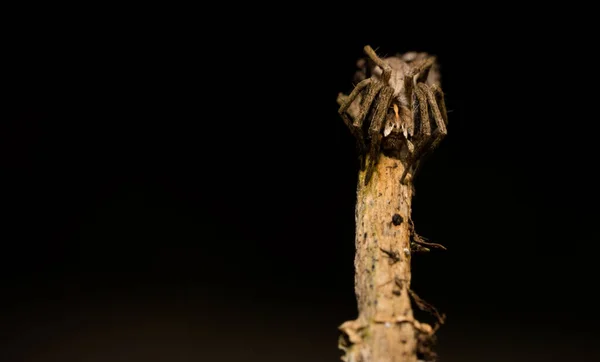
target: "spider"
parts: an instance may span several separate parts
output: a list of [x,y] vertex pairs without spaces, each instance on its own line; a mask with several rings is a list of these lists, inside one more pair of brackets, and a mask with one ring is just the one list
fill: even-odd
[[[435,149],[447,134],[447,115],[443,93],[439,85],[437,71],[431,71],[435,66],[435,58],[424,53],[411,52],[403,55],[381,59],[370,46],[366,45],[363,50],[373,65],[369,68],[364,60],[358,61],[363,70],[357,73],[357,78],[361,79],[349,95],[339,94],[337,100],[340,107],[338,112],[356,139],[362,171],[366,168],[365,185],[370,180],[378,160],[380,149],[397,158],[403,158],[407,161],[400,182],[403,183],[408,172],[412,171],[413,178],[422,159]],[[371,76],[367,77],[370,69]]]

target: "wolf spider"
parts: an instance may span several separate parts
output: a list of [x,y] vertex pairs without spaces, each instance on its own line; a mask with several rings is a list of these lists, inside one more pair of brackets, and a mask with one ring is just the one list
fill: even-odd
[[[414,176],[423,157],[433,151],[447,134],[447,115],[443,93],[437,81],[431,80],[430,72],[435,63],[435,58],[423,54],[419,57],[411,53],[416,59],[393,57],[381,59],[368,44],[363,50],[375,66],[370,77],[366,77],[366,73],[348,96],[342,94],[338,95],[339,113],[357,141],[362,171],[366,166],[365,185],[369,182],[378,161],[379,152],[383,141],[385,150],[394,152],[398,158],[404,147],[406,150],[406,165],[400,180],[401,184],[410,170]],[[364,161],[368,149],[368,161]]]

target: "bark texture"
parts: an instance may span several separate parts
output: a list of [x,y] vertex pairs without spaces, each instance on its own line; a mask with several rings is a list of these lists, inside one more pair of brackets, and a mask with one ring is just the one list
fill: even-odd
[[433,332],[431,326],[414,320],[411,305],[410,289],[411,275],[410,267],[411,255],[411,211],[412,183],[402,184],[399,181],[404,169],[400,161],[381,154],[372,178],[366,186],[364,183],[365,171],[360,172],[357,190],[356,221],[355,289],[357,297],[359,316],[356,320],[346,322],[341,325],[340,347],[346,353],[342,360],[348,362],[416,362],[419,349],[427,348],[424,344],[431,336]]

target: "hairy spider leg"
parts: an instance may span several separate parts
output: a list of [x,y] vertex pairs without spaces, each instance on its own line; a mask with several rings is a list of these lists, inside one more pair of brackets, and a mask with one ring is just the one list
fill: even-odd
[[415,155],[418,159],[415,163],[413,169],[413,179],[417,175],[423,160],[424,160],[437,148],[439,144],[447,135],[447,118],[444,118],[445,113],[445,103],[441,107],[436,100],[441,98],[443,103],[443,94],[438,86],[429,86],[423,83],[418,85],[426,94],[430,112],[429,115],[436,127],[431,136],[429,141],[425,143],[419,153]]
[[[419,64],[415,66],[409,76],[406,77],[406,87],[412,94],[411,100],[412,114],[412,118],[408,127],[408,135],[415,140],[416,145],[411,146],[411,142],[407,138],[407,145],[409,153],[406,166],[400,181],[403,184],[406,175],[415,163],[418,168],[419,158],[419,144],[425,141],[422,134],[424,123],[426,123],[425,127],[429,127],[429,122],[422,122],[423,119],[429,119],[429,115],[424,116],[423,111],[427,112],[427,106],[422,94],[418,89],[418,85],[426,80],[431,69],[435,62],[435,57],[430,57],[425,59]],[[418,126],[419,130],[415,130]]]
[[[406,165],[400,180],[402,184],[408,172],[419,159],[421,154],[431,137],[431,129],[429,117],[427,96],[422,87],[423,83],[414,84],[413,91],[412,103],[413,113],[413,117],[415,124],[418,129],[414,139],[414,151],[408,156]],[[416,74],[415,81],[417,76]]]
[[434,57],[429,57],[423,60],[422,60],[420,64],[416,65],[411,73],[413,80],[414,84],[425,82],[433,65],[435,64],[436,58]]
[[442,113],[432,89],[426,84],[422,84],[422,90],[426,93],[427,99],[436,127],[432,135],[430,143],[425,151],[426,152],[430,152],[436,149],[439,144],[442,140],[447,134],[446,122],[442,115]]
[[[364,156],[368,150],[364,139],[363,130],[364,121],[377,95],[384,86],[384,84],[378,81],[375,81],[370,78],[360,82],[346,99],[346,103],[342,104],[338,112],[342,115],[344,121],[348,126],[353,134],[356,138],[359,146],[360,163],[361,169],[365,168]],[[357,97],[361,92],[363,93],[361,98],[359,112],[353,122],[348,118],[346,111],[350,105]]]
[[370,150],[367,170],[365,177],[365,185],[369,182],[375,167],[378,161],[383,129],[385,122],[388,110],[392,103],[394,90],[388,86],[384,86],[379,93],[377,102],[375,102],[375,109],[372,113],[372,120],[369,126]]
[[378,56],[377,55],[375,51],[368,45],[367,44],[364,48],[364,50],[365,54],[378,66],[382,69],[382,74],[381,76],[384,83],[388,83],[389,80],[391,76],[392,70],[392,68],[382,59]]
[[[416,110],[414,106],[416,94],[413,91],[413,87],[412,78],[407,76],[405,79],[405,88],[408,94],[411,98],[412,116],[407,118],[406,126],[406,130],[405,137],[407,141],[413,138],[416,126],[415,123],[415,112]],[[412,153],[411,147],[408,147],[409,153]],[[407,146],[410,144],[407,142]]]
[[[359,166],[361,170],[365,170],[365,160],[366,146],[362,134],[361,130],[353,126],[353,122],[350,119],[346,113],[340,113],[345,123],[355,138],[357,152],[358,154]],[[349,96],[344,94],[340,92],[337,98],[337,103],[341,106],[345,104],[348,100]],[[352,113],[348,112],[352,118],[356,117],[358,112],[355,109]],[[352,104],[352,101],[347,104]],[[350,111],[349,107],[347,111]]]
[[447,111],[445,103],[444,94],[440,86],[439,86],[435,84],[431,86],[430,87],[435,97],[436,102],[440,111],[442,117],[446,126],[448,125],[448,120]]
[[[359,153],[362,154],[366,151],[366,147],[363,136],[362,131],[362,120],[358,123],[358,115],[354,121],[350,120],[346,112],[350,106],[360,93],[362,91],[373,82],[370,78],[362,81],[358,83],[352,91],[349,96],[345,96],[344,98],[337,98],[342,102],[338,111],[338,112],[353,135],[356,138],[359,149]],[[356,127],[355,123],[360,124]]]
[[[416,103],[415,99],[416,95],[413,89],[415,88],[417,83],[425,81],[431,68],[435,62],[435,58],[431,57],[421,61],[417,65],[413,65],[414,67],[405,78],[405,83],[404,85],[407,93],[411,98],[411,106]],[[413,116],[407,120],[406,127],[407,143],[409,154],[413,153],[414,147],[410,141],[415,135],[419,126],[417,122],[419,109],[414,107],[412,107]]]
[[[413,173],[413,179],[418,174],[420,164],[438,147],[440,142],[444,139],[447,134],[446,122],[442,115],[441,109],[436,100],[436,96],[432,88],[425,84],[420,84],[421,87],[426,94],[432,117],[436,127],[432,134],[430,141],[425,145],[419,157],[419,161],[415,165]],[[444,109],[445,111],[445,104]]]

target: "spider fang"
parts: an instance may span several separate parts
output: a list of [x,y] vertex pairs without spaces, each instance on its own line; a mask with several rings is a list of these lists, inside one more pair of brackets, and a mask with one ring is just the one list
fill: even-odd
[[399,111],[398,105],[394,103],[393,105],[395,116],[397,122],[400,122]]

